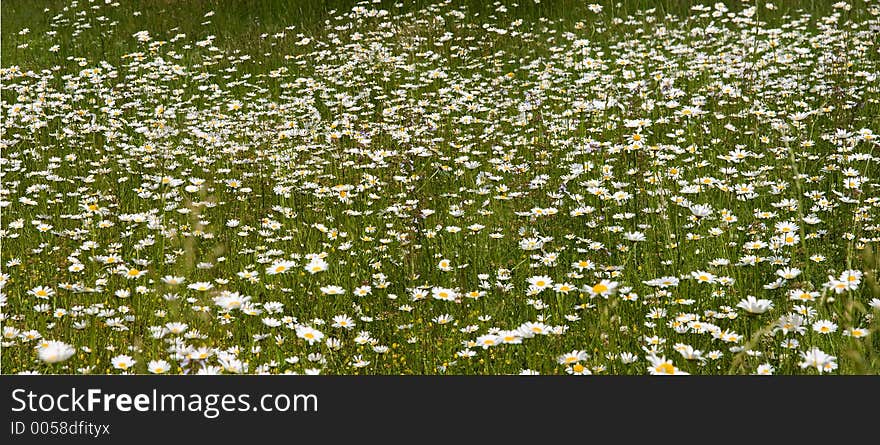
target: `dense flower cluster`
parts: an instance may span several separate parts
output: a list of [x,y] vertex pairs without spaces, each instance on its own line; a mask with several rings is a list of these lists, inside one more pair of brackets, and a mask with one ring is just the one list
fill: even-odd
[[[122,35],[113,20],[90,20],[116,13],[109,2],[76,2],[48,17],[52,31],[31,38],[51,40],[52,64],[33,68],[2,67],[2,297],[3,373],[347,373],[664,374],[865,372],[876,367],[875,315],[880,306],[873,279],[879,227],[876,223],[880,100],[878,42],[880,3],[835,3],[826,14],[780,13],[770,3],[696,6],[684,17],[646,12],[620,18],[598,5],[588,5],[583,16],[525,21],[503,5],[477,24],[467,6],[445,1],[416,10],[392,12],[365,4],[335,14],[321,33],[286,31],[260,36],[285,56],[277,66],[258,63],[261,55],[220,47],[216,37],[153,29]],[[102,32],[132,49],[120,57],[94,61],[75,54],[78,33]]]

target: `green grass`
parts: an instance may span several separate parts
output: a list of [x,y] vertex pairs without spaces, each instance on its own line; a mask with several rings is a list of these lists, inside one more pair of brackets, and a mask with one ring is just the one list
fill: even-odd
[[[147,372],[150,361],[165,360],[171,373],[217,372],[423,374],[567,373],[641,374],[672,369],[651,357],[664,357],[691,374],[749,374],[768,364],[779,374],[818,373],[801,356],[814,348],[835,357],[833,373],[878,373],[877,209],[878,45],[880,3],[855,0],[848,11],[826,2],[760,1],[754,15],[741,12],[752,3],[727,1],[728,12],[700,2],[605,1],[599,13],[580,1],[452,2],[364,2],[364,14],[353,12],[353,1],[144,1],[132,2],[7,1],[2,3],[2,213],[3,319],[2,372],[89,373]],[[516,330],[528,322],[546,324],[547,335],[516,334],[521,343],[482,347],[484,335]],[[51,365],[38,359],[39,339],[63,341],[77,349],[71,359]],[[801,311],[805,316],[803,333],[773,332],[777,319]],[[572,286],[571,291],[529,291],[529,278],[544,276]],[[846,270],[863,273],[844,293],[823,288]],[[769,311],[751,316],[736,305],[749,296],[773,302]],[[770,249],[782,222],[793,222],[798,240]],[[223,307],[214,300],[232,293],[249,297],[250,304]],[[324,256],[328,269],[312,274],[303,269],[315,253]],[[800,274],[768,290],[782,267],[799,268]],[[667,276],[680,277],[680,285],[662,290],[645,282]],[[456,301],[432,299],[431,288],[459,289]],[[706,271],[731,283],[698,283],[691,274]],[[682,199],[710,207],[713,213],[698,219]],[[791,301],[790,290],[815,291],[814,302]],[[357,323],[353,330],[330,326],[342,314]],[[293,268],[275,276],[266,272],[283,259]],[[521,249],[523,240],[544,237],[538,250]],[[184,332],[157,332],[169,323],[186,323]],[[135,361],[124,370],[113,365],[121,354]],[[310,345],[306,326],[326,335]],[[696,321],[716,326],[706,332],[686,327]],[[324,295],[322,286],[343,287],[343,295]],[[722,159],[733,150],[751,153],[736,161]],[[869,333],[859,339],[843,334],[854,327]],[[702,359],[685,359],[686,348],[702,351]],[[837,326],[830,334],[816,331],[824,321]],[[164,276],[185,277],[183,284],[164,283]],[[188,288],[197,282],[213,283],[208,291]],[[551,215],[526,214],[536,208],[557,210]],[[644,242],[625,239],[629,232],[643,233]],[[582,270],[572,265],[584,259],[595,267]],[[577,358],[559,364],[560,356],[574,351]],[[413,300],[415,289],[425,289],[427,298]],[[361,286],[372,286],[368,295],[354,295]],[[146,274],[127,279],[131,268]],[[626,125],[647,118],[651,125]]]

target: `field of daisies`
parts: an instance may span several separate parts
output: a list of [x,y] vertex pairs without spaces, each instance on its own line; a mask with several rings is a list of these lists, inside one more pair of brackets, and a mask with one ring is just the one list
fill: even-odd
[[9,0],[2,3],[2,121],[0,166],[2,373],[81,374],[875,374],[880,372],[880,287],[877,282],[880,199],[880,1],[813,2],[748,0],[723,2],[523,0],[491,3],[474,0],[388,1]]

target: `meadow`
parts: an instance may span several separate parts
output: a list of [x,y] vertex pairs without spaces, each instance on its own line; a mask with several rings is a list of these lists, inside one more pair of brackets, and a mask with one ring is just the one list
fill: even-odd
[[877,374],[880,370],[878,239],[880,116],[880,1],[502,1],[66,0],[7,0],[2,2],[0,176],[0,293],[2,374],[614,374]]

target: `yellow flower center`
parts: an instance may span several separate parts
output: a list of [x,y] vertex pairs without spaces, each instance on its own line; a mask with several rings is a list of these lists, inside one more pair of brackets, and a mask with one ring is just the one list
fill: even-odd
[[675,370],[674,371],[674,367],[671,363],[665,362],[655,367],[655,371],[659,373],[666,374],[674,374]]

